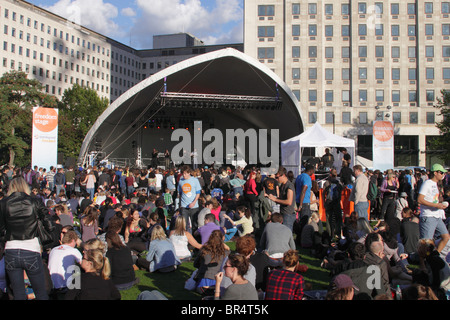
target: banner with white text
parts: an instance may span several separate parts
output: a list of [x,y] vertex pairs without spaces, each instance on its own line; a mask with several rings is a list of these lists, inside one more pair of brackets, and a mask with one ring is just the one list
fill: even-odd
[[52,166],[56,167],[57,163],[58,141],[58,109],[38,107],[34,107],[33,110],[32,144],[32,167],[36,166],[44,168],[48,171],[51,165]]
[[374,170],[378,169],[382,171],[394,168],[394,127],[393,122],[389,121],[374,121],[373,128],[373,168]]

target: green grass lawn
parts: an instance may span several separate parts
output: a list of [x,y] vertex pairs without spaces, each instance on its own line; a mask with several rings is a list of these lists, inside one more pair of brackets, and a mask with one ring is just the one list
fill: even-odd
[[[201,300],[202,296],[193,291],[189,291],[184,288],[185,281],[189,278],[195,269],[192,262],[185,262],[180,265],[176,271],[168,273],[152,273],[140,270],[135,271],[136,275],[141,280],[138,284],[126,291],[121,291],[122,296],[122,300],[136,300],[140,292],[147,290],[158,290],[170,300]],[[321,260],[315,258],[310,254],[309,250],[299,248],[300,259],[300,263],[308,265],[308,270],[302,274],[308,287],[310,284],[312,290],[326,289],[330,280],[329,271],[320,267]],[[234,242],[227,242],[233,252],[235,248]]]

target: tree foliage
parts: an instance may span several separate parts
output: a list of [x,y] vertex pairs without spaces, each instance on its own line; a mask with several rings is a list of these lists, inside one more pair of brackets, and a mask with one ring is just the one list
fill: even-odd
[[59,131],[58,146],[59,152],[63,153],[65,157],[72,157],[77,158],[79,154],[82,143],[86,135],[97,119],[109,105],[108,99],[104,98],[100,98],[95,90],[75,84],[72,88],[65,90],[62,98],[59,104]]
[[30,164],[31,156],[32,111],[33,107],[57,107],[57,99],[54,97],[45,93],[41,84],[38,80],[28,78],[26,73],[19,71],[11,71],[4,74],[0,79],[0,146],[2,153],[1,159],[2,163],[7,162],[11,165],[15,165],[24,166]]
[[433,140],[432,147],[437,150],[444,150],[441,157],[446,163],[450,162],[450,152],[449,154],[450,146],[450,91],[446,90],[441,90],[442,97],[437,99],[438,103],[434,106],[440,109],[440,113],[443,117],[442,121],[436,123],[436,127],[439,129],[441,136]]

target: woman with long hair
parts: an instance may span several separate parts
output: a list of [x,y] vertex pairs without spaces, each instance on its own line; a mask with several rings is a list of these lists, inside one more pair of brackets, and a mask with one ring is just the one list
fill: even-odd
[[82,238],[83,242],[85,242],[89,240],[97,237],[99,231],[98,224],[98,220],[100,213],[98,209],[94,206],[91,205],[86,208],[80,220]]
[[126,220],[126,224],[124,236],[125,242],[130,249],[139,253],[146,250],[146,244],[145,235],[149,226],[149,224],[146,219],[140,217],[139,212],[137,208],[131,208],[130,214]]
[[110,263],[108,258],[104,256],[102,251],[97,249],[93,249],[89,250],[84,250],[83,259],[81,263],[81,268],[85,271],[81,273],[79,278],[75,278],[75,283],[74,288],[69,289],[66,295],[66,300],[120,300],[121,296],[113,281],[110,279],[111,269]]
[[38,236],[38,219],[41,220],[43,225],[48,232],[52,232],[54,228],[49,218],[48,210],[40,199],[30,196],[30,188],[26,181],[21,177],[17,177],[11,180],[6,197],[0,203],[0,233],[6,241],[4,258],[6,272],[10,280],[12,292],[15,300],[26,300],[27,296],[25,291],[24,278],[25,271],[33,289],[36,299],[41,300],[48,300],[48,293],[46,288],[45,275],[45,271],[41,253],[43,248]]
[[180,214],[176,219],[175,224],[175,228],[170,231],[169,238],[172,242],[175,248],[176,253],[181,262],[188,261],[192,258],[191,252],[188,246],[190,245],[196,249],[201,249],[202,245],[196,241],[192,234],[187,231],[185,218]]
[[83,185],[84,183],[86,186],[86,190],[89,194],[90,196],[90,200],[92,200],[94,199],[95,189],[95,185],[97,181],[93,170],[90,170],[83,181]]
[[114,283],[119,290],[126,290],[132,287],[137,281],[133,267],[134,263],[132,258],[132,254],[131,250],[128,246],[124,245],[118,234],[117,230],[108,230],[105,237],[107,244],[108,249],[106,253],[106,256],[109,260],[111,267],[111,278]]
[[253,219],[255,216],[255,204],[257,200],[258,194],[256,180],[256,172],[252,171],[251,171],[248,176],[247,181],[244,186],[244,198],[248,203]]
[[194,267],[198,268],[196,279],[197,281],[197,292],[207,295],[212,295],[216,283],[215,276],[217,273],[221,271],[226,257],[228,257],[230,250],[224,242],[224,234],[219,230],[214,230],[211,234],[208,240],[201,249],[194,263]]
[[382,198],[381,217],[385,220],[385,215],[387,211],[395,212],[395,204],[396,196],[398,193],[398,185],[397,180],[394,173],[389,172],[386,178],[383,182],[380,189],[382,193]]

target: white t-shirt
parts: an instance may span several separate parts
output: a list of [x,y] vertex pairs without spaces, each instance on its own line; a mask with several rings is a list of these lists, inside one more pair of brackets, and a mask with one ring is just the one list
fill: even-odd
[[70,266],[74,266],[78,263],[81,263],[83,257],[79,250],[68,245],[61,245],[52,249],[49,255],[48,264],[48,268],[50,273],[54,288],[60,288],[67,287],[66,280],[72,275],[74,270],[69,269]]
[[159,174],[155,174],[156,180],[156,188],[161,188],[162,186],[163,175],[158,173]]
[[[424,200],[433,203],[439,203],[439,190],[436,182],[430,179],[424,181],[420,189],[419,194],[424,195]],[[432,217],[445,219],[445,212],[443,209],[439,209],[421,204],[420,207],[420,217]]]

